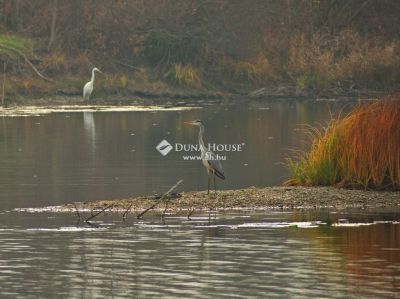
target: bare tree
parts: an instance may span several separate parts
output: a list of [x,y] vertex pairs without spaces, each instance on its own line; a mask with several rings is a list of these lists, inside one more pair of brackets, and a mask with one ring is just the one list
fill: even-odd
[[52,18],[50,32],[50,37],[49,42],[47,47],[48,51],[52,46],[53,45],[56,33],[56,26],[57,14],[58,4],[58,0],[53,0],[52,14]]

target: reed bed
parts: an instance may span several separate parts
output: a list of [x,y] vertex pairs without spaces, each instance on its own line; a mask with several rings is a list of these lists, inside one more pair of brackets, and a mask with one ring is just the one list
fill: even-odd
[[332,119],[324,129],[320,130],[313,128],[308,131],[312,139],[310,152],[300,154],[295,158],[288,159],[288,166],[291,173],[291,179],[285,183],[289,185],[336,185],[346,187],[362,187],[366,189],[387,189],[400,190],[400,95],[387,97],[382,100],[366,105],[358,105],[351,113],[340,119]]

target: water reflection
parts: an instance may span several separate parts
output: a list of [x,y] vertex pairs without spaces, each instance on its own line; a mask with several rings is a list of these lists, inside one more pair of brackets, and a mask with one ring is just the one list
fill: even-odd
[[251,102],[246,104],[205,106],[201,109],[173,111],[93,112],[74,113],[70,112],[24,117],[2,117],[0,124],[0,202],[4,208],[51,205],[69,202],[122,197],[160,192],[166,189],[180,179],[184,177],[183,190],[204,190],[207,185],[207,175],[199,161],[183,161],[182,153],[173,151],[163,158],[154,147],[164,138],[171,143],[197,143],[197,133],[183,125],[184,120],[202,119],[206,126],[205,141],[213,143],[245,144],[243,152],[235,152],[227,153],[227,159],[223,164],[227,177],[218,187],[224,189],[281,184],[287,176],[287,169],[282,165],[291,148],[304,147],[305,136],[299,129],[301,124],[316,124],[325,122],[331,115],[349,104],[316,102],[291,102]]
[[95,127],[94,116],[94,112],[83,112],[84,128],[84,129],[86,133],[86,138],[89,143],[89,147],[92,149],[93,157],[95,152],[96,146],[96,136]]
[[[400,224],[381,223],[359,227],[333,227],[325,225],[307,228],[260,226],[254,224],[324,220],[328,217],[345,217],[353,221],[350,215],[337,215],[325,210],[323,211],[282,213],[278,212],[217,215],[209,219],[207,215],[197,215],[190,221],[183,218],[167,218],[165,222],[150,218],[144,221],[129,220],[129,224],[122,223],[119,216],[107,216],[98,220],[101,230],[88,231],[86,226],[79,230],[67,229],[55,230],[73,222],[71,215],[59,215],[55,217],[44,214],[2,214],[8,227],[0,227],[0,294],[4,297],[59,297],[78,298],[116,297],[127,298],[170,297],[193,298],[257,298],[261,297],[298,298],[396,298],[399,288],[400,256]],[[400,219],[400,210],[386,212],[363,212],[369,219],[378,220]]]

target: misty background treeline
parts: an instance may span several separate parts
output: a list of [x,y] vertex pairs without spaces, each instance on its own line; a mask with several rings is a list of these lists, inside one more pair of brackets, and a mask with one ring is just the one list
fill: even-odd
[[[7,82],[6,91],[10,94],[16,93],[27,94],[49,91],[81,92],[83,80],[88,79],[92,66],[97,66],[108,74],[100,79],[100,92],[105,90],[117,92],[137,88],[161,89],[167,86],[178,86],[183,88],[236,91],[250,91],[261,87],[290,85],[303,92],[336,89],[346,90],[359,89],[369,89],[391,91],[398,89],[400,80],[400,0],[251,0],[247,1],[239,0],[85,0],[0,0],[0,60],[2,64],[6,63]],[[21,53],[25,55],[41,74],[57,81],[49,83],[37,76]]]

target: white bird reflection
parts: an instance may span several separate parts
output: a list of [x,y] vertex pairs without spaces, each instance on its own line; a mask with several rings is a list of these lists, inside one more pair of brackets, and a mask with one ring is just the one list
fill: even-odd
[[92,154],[94,154],[96,149],[96,136],[95,129],[94,112],[83,112],[84,126],[86,138],[87,142],[89,143]]

